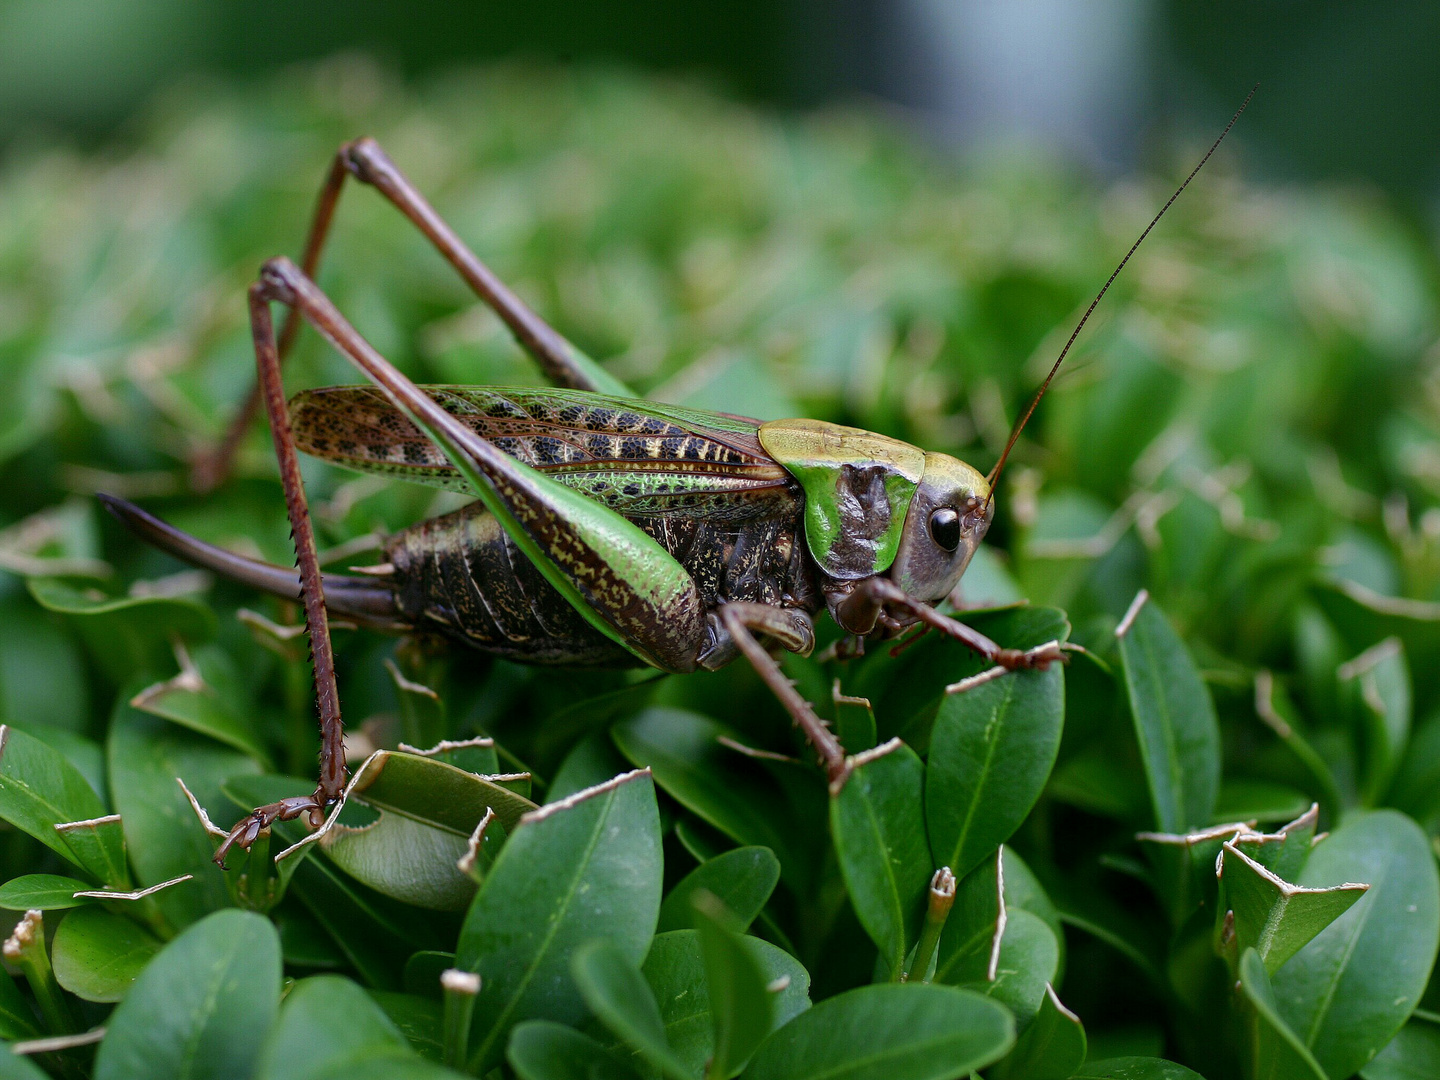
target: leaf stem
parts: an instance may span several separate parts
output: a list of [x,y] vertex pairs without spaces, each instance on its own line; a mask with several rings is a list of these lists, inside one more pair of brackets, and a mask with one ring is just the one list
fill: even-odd
[[947,866],[937,870],[932,878],[928,892],[928,904],[924,926],[911,962],[902,973],[901,981],[908,981],[915,972],[921,973],[921,981],[928,982],[933,976],[932,970],[942,932],[955,899],[957,883],[951,869]]
[[4,958],[20,969],[27,979],[41,1012],[52,1034],[68,1034],[77,1030],[75,1018],[55,978],[46,947],[42,910],[32,909],[27,911],[3,946]]

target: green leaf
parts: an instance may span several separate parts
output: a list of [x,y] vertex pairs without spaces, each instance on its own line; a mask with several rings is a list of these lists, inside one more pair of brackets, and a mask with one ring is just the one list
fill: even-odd
[[759,1045],[771,1033],[773,1014],[765,974],[745,946],[742,938],[721,925],[728,915],[713,894],[702,892],[695,895],[694,901],[699,920],[698,930],[706,976],[714,1035],[714,1047],[706,1080],[725,1080],[739,1073]]
[[63,988],[88,1001],[116,1002],[124,998],[141,972],[162,947],[161,942],[130,919],[96,906],[89,906],[66,914],[60,923],[51,946],[52,963],[56,979]]
[[268,921],[252,913],[230,910],[210,914],[171,942],[145,969],[110,1018],[95,1061],[95,1080],[125,1080],[145,1076],[192,1080],[244,1077],[253,1074],[265,1038],[276,1016],[279,1000],[281,961],[278,937]]
[[750,1080],[953,1080],[998,1060],[1014,1043],[1013,1021],[1003,1007],[976,994],[944,986],[911,983],[864,986],[832,997],[796,1017],[769,1037],[758,1049],[745,1075]]
[[1363,1080],[1431,1080],[1440,1075],[1440,1025],[1413,1020],[1406,1024],[1376,1057],[1359,1072]]
[[656,783],[680,804],[740,844],[768,847],[780,860],[782,877],[802,891],[809,878],[810,860],[801,855],[781,825],[792,816],[774,782],[750,761],[724,747],[718,740],[735,733],[704,716],[676,709],[653,707],[612,728],[612,737],[623,754],[637,767],[652,769]]
[[177,637],[187,641],[205,640],[215,635],[216,619],[211,609],[190,599],[151,597],[108,598],[57,579],[32,578],[27,582],[32,596],[43,608],[65,615],[86,643],[93,657],[115,685],[123,684],[142,673],[158,674],[173,667],[171,641]]
[[171,923],[179,928],[233,903],[222,872],[210,861],[216,845],[197,819],[176,780],[182,778],[208,813],[220,823],[228,826],[232,805],[222,792],[222,785],[228,778],[257,773],[260,767],[253,759],[202,736],[129,707],[127,694],[122,691],[112,716],[107,751],[110,786],[124,828],[128,852],[140,884],[147,887],[191,872],[195,878],[181,887],[164,890],[152,899]]
[[671,1051],[666,1039],[664,1025],[654,996],[636,964],[607,940],[595,940],[581,947],[575,955],[570,968],[587,1007],[614,1035],[655,1069],[672,1080],[695,1080],[688,1069]]
[[948,694],[941,703],[932,732],[926,777],[925,808],[935,865],[948,865],[959,878],[967,874],[1010,837],[1030,811],[1043,790],[1058,753],[1064,717],[1063,665],[1053,663],[1049,670],[1010,673],[960,693]]
[[357,1060],[331,1064],[312,1074],[312,1080],[464,1080],[464,1075],[446,1067],[418,1057],[408,1050],[383,1050]]
[[1071,1080],[1206,1080],[1196,1072],[1176,1063],[1154,1057],[1123,1057],[1087,1062],[1072,1074]]
[[379,750],[368,759],[353,781],[352,796],[380,811],[391,811],[468,839],[488,809],[493,809],[499,821],[509,833],[524,814],[536,809],[536,803],[506,788],[442,761],[414,754]]
[[277,1021],[264,1044],[256,1074],[257,1080],[313,1080],[337,1068],[357,1065],[371,1056],[391,1050],[410,1052],[407,1042],[383,1010],[355,982],[337,975],[322,975],[298,981],[286,996]]
[[1172,927],[1181,927],[1199,908],[1217,903],[1218,885],[1216,871],[1217,859],[1226,840],[1249,830],[1243,823],[1233,823],[1186,834],[1142,832],[1136,838],[1151,868],[1154,888],[1166,905]]
[[1013,1049],[994,1069],[991,1075],[994,1080],[1067,1080],[1084,1061],[1087,1051],[1086,1033],[1080,1019],[1061,1004],[1052,987],[1047,984],[1045,996],[1035,1017],[1019,1036]]
[[470,1058],[473,1067],[486,1072],[501,1056],[511,1027],[525,1019],[542,1018],[573,1022],[583,1015],[584,1005],[569,973],[570,955],[584,941],[601,935],[610,940],[633,962],[641,961],[656,926],[663,885],[658,810],[649,773],[629,773],[529,815],[516,825],[470,908],[457,947],[457,968],[480,973],[483,985],[475,1005]]
[[1269,973],[1273,974],[1300,949],[1358,901],[1369,887],[1362,884],[1347,884],[1326,888],[1306,888],[1286,882],[1227,842],[1224,847],[1221,874],[1225,902],[1233,913],[1236,948],[1241,952],[1254,948]]
[[830,813],[832,838],[850,898],[860,922],[876,945],[889,976],[898,979],[909,951],[917,941],[928,883],[933,869],[925,832],[922,797],[926,776],[925,767],[915,752],[895,739],[880,748],[852,759],[858,764],[841,789],[831,795]]
[[1054,980],[1058,967],[1058,947],[1054,934],[1043,920],[1027,911],[1017,909],[1007,913],[998,956],[994,958],[993,979],[991,973],[992,956],[989,949],[973,951],[959,964],[952,964],[944,980],[993,998],[1007,1006],[1022,1027],[1035,1016],[1045,995],[1045,987]]
[[15,1054],[8,1046],[0,1045],[0,1080],[50,1080],[46,1073],[24,1056]]
[[566,1025],[544,1020],[532,1020],[517,1025],[512,1032],[506,1052],[507,1060],[522,1080],[636,1080],[635,1072],[594,1039]]
[[1341,685],[1348,694],[1358,719],[1361,745],[1361,763],[1360,788],[1366,803],[1372,806],[1383,797],[1399,765],[1409,739],[1412,720],[1412,699],[1409,669],[1403,645],[1398,637],[1389,637],[1340,667],[1336,673]]
[[1247,830],[1233,839],[1234,847],[1287,882],[1297,880],[1311,852],[1318,822],[1318,805],[1312,804],[1307,811],[1272,834],[1256,833]]
[[586,788],[602,783],[630,767],[620,754],[607,731],[598,731],[586,736],[574,745],[553,777],[546,793],[548,803],[557,801]]
[[76,899],[73,894],[78,891],[92,890],[93,885],[73,878],[50,874],[31,874],[13,879],[0,887],[0,907],[12,911],[24,911],[32,908],[47,911],[77,907],[93,902],[84,898]]
[[[445,704],[431,687],[405,677],[394,661],[387,658],[384,665],[391,678],[399,704],[403,737],[413,747],[432,747],[444,738],[447,729]],[[498,771],[498,764],[484,771],[492,773]]]
[[1290,960],[1272,979],[1279,1012],[1330,1077],[1352,1075],[1384,1047],[1404,1023],[1422,995],[1440,939],[1440,877],[1426,837],[1411,820],[1394,811],[1384,810],[1349,816],[1331,836],[1313,850],[1299,879],[1299,885],[1322,888],[1348,881],[1369,882],[1369,892]]
[[377,820],[359,828],[337,825],[318,842],[333,862],[351,876],[386,896],[429,910],[464,911],[475,893],[475,882],[458,868],[458,862],[467,852],[467,840],[450,831],[433,827],[398,813],[382,812]]
[[0,623],[7,631],[0,639],[0,722],[17,724],[32,729],[49,726],[70,731],[82,729],[89,714],[88,686],[81,654],[74,640],[51,619],[18,599],[0,605]]
[[110,829],[97,834],[98,846],[72,846],[55,825],[104,817],[107,811],[85,778],[57,751],[35,738],[8,725],[0,725],[0,817],[106,884],[110,884],[117,867],[125,867],[125,851],[119,835]]
[[[699,1076],[714,1056],[715,1025],[711,1012],[710,989],[698,930],[688,929],[656,935],[642,969],[659,1006],[668,1044],[692,1076]],[[771,1030],[776,1029],[809,1007],[809,973],[793,956],[765,940],[745,935],[739,941],[763,976],[772,1004]]]
[[1245,948],[1239,962],[1240,988],[1251,1009],[1249,1020],[1246,1074],[1249,1080],[1327,1080],[1326,1075],[1304,1044],[1278,1013],[1265,963],[1254,948]]
[[697,921],[691,902],[696,891],[704,889],[717,897],[734,920],[732,929],[742,932],[747,929],[764,907],[779,880],[780,866],[773,853],[767,848],[751,846],[733,849],[701,864],[673,887],[661,906],[657,932],[695,927]]
[[188,667],[175,677],[149,686],[132,697],[129,703],[132,707],[170,721],[229,746],[257,760],[268,768],[270,760],[251,725],[234,711],[233,703],[227,701],[209,685],[193,667]]
[[408,993],[371,990],[366,993],[382,1010],[388,1018],[403,1035],[410,1046],[425,1058],[440,1061],[443,1054],[443,1023],[441,1002],[437,999]]
[[0,1040],[21,1040],[39,1037],[41,1032],[36,1022],[36,1013],[30,1002],[22,994],[13,977],[0,970]]
[[1126,689],[1159,831],[1181,833],[1207,825],[1211,821],[1220,781],[1220,737],[1213,704],[1193,659],[1160,610],[1141,591],[1117,633]]

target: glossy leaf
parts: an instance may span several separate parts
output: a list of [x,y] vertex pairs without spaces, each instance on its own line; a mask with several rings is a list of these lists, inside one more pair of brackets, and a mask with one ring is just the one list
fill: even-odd
[[[715,1023],[711,1012],[710,987],[698,931],[690,929],[656,935],[642,969],[659,1006],[669,1046],[693,1077],[700,1075],[714,1055]],[[792,955],[766,941],[749,935],[738,939],[764,977],[772,1005],[771,1030],[778,1028],[809,1007],[810,974]]]
[[314,1080],[337,1069],[354,1066],[379,1053],[398,1050],[409,1054],[409,1045],[383,1010],[353,981],[336,975],[322,975],[298,981],[285,997],[277,1022],[269,1033],[259,1060],[255,1080]]
[[1250,1007],[1246,1076],[1252,1080],[1327,1080],[1326,1075],[1303,1042],[1278,1013],[1265,962],[1254,948],[1245,948],[1241,955],[1239,965],[1239,986]]
[[1359,1072],[1363,1080],[1427,1080],[1440,1075],[1440,1024],[1415,1019],[1406,1024],[1376,1057]]
[[457,968],[480,973],[483,985],[475,1006],[470,1055],[472,1066],[487,1070],[503,1052],[511,1028],[524,1019],[542,1018],[574,1022],[585,1008],[568,970],[573,950],[588,939],[604,936],[634,963],[641,961],[657,922],[662,886],[659,820],[653,785],[649,773],[636,771],[527,816],[515,827],[467,913],[457,949]]
[[783,877],[794,882],[806,882],[810,861],[796,851],[781,824],[789,818],[787,806],[773,783],[755,766],[717,741],[734,733],[707,718],[680,710],[656,707],[612,728],[612,735],[621,752],[637,767],[652,769],[657,784],[683,806],[740,844],[768,847],[779,859]]
[[1201,1075],[1175,1062],[1153,1057],[1122,1057],[1087,1062],[1072,1074],[1072,1080],[1205,1080]]
[[944,980],[993,998],[1006,1006],[1022,1027],[1036,1014],[1045,996],[1045,987],[1055,979],[1058,967],[1058,947],[1053,933],[1043,920],[1027,911],[1017,909],[1007,913],[998,956],[993,958],[993,979],[991,975],[992,956],[988,941],[984,949],[976,949],[948,968]]
[[700,917],[698,929],[705,971],[714,1036],[714,1046],[707,1076],[722,1080],[737,1075],[772,1029],[773,1011],[765,975],[739,935],[725,928],[720,921],[728,915],[711,893],[696,893],[694,904]]
[[1348,692],[1358,719],[1362,753],[1360,785],[1367,802],[1374,805],[1385,794],[1400,762],[1410,736],[1412,720],[1412,696],[1410,674],[1403,645],[1398,637],[1389,637],[1339,668],[1341,687]]
[[917,939],[929,881],[934,869],[926,839],[922,797],[927,772],[919,757],[905,744],[893,743],[888,751],[863,757],[841,789],[831,795],[831,834],[850,898],[860,921],[880,951],[881,960],[891,977],[898,979],[908,952]]
[[92,594],[60,579],[35,579],[28,581],[31,594],[42,607],[66,616],[86,643],[92,655],[116,685],[123,684],[140,673],[173,670],[171,642],[175,636],[187,641],[206,640],[214,635],[217,619],[209,608],[189,599],[153,597],[129,597],[109,598]]
[[125,996],[141,972],[162,947],[162,942],[130,919],[97,906],[88,906],[67,914],[60,923],[51,946],[51,957],[56,979],[63,988],[85,1000],[99,1002],[118,1002]]
[[748,1080],[951,1080],[999,1060],[1014,1042],[1014,1023],[1003,1007],[976,994],[944,986],[910,983],[863,987],[828,998],[772,1034],[757,1051],[746,1074]]
[[1060,1002],[1052,987],[1047,984],[1045,995],[1034,1018],[1019,1036],[1013,1049],[993,1070],[994,1080],[1067,1080],[1084,1061],[1087,1053],[1087,1039],[1082,1022]]
[[1221,879],[1224,887],[1225,902],[1234,915],[1233,925],[1237,949],[1242,953],[1253,947],[1269,973],[1273,974],[1306,944],[1358,901],[1368,888],[1364,884],[1348,884],[1325,888],[1306,888],[1286,882],[1227,842],[1222,859]]
[[441,761],[409,753],[380,751],[370,757],[354,782],[352,795],[378,810],[395,812],[467,839],[488,809],[493,809],[499,821],[509,832],[523,815],[536,808],[536,804],[509,789]]
[[162,1076],[179,1080],[248,1076],[254,1071],[264,1040],[278,1011],[281,969],[279,940],[269,922],[254,914],[229,909],[204,918],[174,940],[147,966],[111,1017],[95,1060],[95,1080],[128,1080],[141,1076]]
[[1209,824],[1219,788],[1220,768],[1219,732],[1213,704],[1192,657],[1154,601],[1137,599],[1124,633],[1118,635],[1126,691],[1150,791],[1156,825],[1162,832],[1181,833]]
[[331,860],[354,878],[389,897],[429,910],[463,911],[475,893],[475,882],[457,867],[467,850],[467,840],[448,830],[442,830],[395,812],[383,812],[375,822],[358,828],[336,826],[319,843]]
[[597,1041],[569,1026],[546,1020],[531,1020],[517,1025],[511,1035],[506,1054],[508,1062],[522,1080],[635,1080],[637,1074]]
[[200,677],[198,671],[189,668],[174,678],[149,686],[134,696],[130,702],[133,707],[212,738],[268,765],[269,759],[251,724],[235,711],[234,703],[228,701]]
[[49,911],[75,907],[93,902],[84,898],[75,899],[74,892],[93,889],[91,884],[73,878],[50,874],[31,874],[13,879],[0,886],[0,907],[13,911],[23,911],[33,908]]
[[102,851],[96,852],[73,848],[55,828],[57,824],[100,818],[108,812],[84,777],[57,751],[34,737],[7,725],[0,725],[0,817],[44,844],[59,855],[105,882],[114,865],[125,866],[125,854],[118,835],[108,831],[102,835]]
[[8,1046],[0,1045],[0,1080],[49,1080],[47,1074],[25,1056],[15,1054]]
[[773,853],[766,848],[750,846],[733,849],[703,863],[673,887],[661,905],[657,933],[697,926],[692,900],[697,891],[703,889],[716,896],[733,919],[733,930],[744,932],[761,912],[779,880],[780,866]]
[[1298,884],[1323,888],[1351,880],[1371,883],[1368,893],[1277,972],[1272,979],[1277,1009],[1329,1076],[1350,1076],[1382,1049],[1405,1022],[1422,995],[1440,939],[1440,877],[1425,837],[1413,822],[1392,810],[1353,815],[1312,851]]
[[1018,672],[997,678],[964,692],[948,694],[940,705],[932,731],[925,794],[925,808],[935,866],[947,865],[961,878],[1009,838],[1033,807],[1045,785],[1059,749],[1064,716],[1063,665],[1053,664],[1047,672]]
[[635,963],[615,946],[602,939],[588,943],[577,951],[571,965],[576,984],[590,1011],[619,1039],[653,1068],[673,1080],[693,1080],[692,1075],[671,1050],[666,1039],[665,1028],[654,996]]
[[210,862],[216,845],[204,830],[175,780],[182,778],[213,819],[228,825],[235,814],[233,804],[223,795],[222,784],[229,778],[258,773],[260,766],[253,759],[204,737],[129,707],[123,691],[112,715],[107,750],[108,771],[116,809],[121,814],[129,855],[140,885],[150,886],[191,872],[195,879],[157,894],[153,900],[174,926],[183,927],[208,913],[233,904],[223,874]]

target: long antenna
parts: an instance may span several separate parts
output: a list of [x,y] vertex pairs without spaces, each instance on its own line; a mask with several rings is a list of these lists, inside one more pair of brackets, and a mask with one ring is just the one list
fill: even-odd
[[1130,248],[1092,301],[1067,341],[1044,381],[1013,430],[1001,456],[986,479],[989,489],[987,504],[992,500],[995,486],[1011,451],[1089,318],[1127,263],[1156,225],[1207,162],[1236,123],[1258,90],[1258,81],[1253,87],[1225,128],[1199,162],[1162,207]]

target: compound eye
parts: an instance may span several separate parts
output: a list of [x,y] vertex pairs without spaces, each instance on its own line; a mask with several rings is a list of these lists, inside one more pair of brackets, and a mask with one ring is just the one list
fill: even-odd
[[942,507],[932,513],[929,522],[930,534],[937,545],[945,551],[953,553],[958,548],[961,537],[961,520],[957,511],[949,507]]

